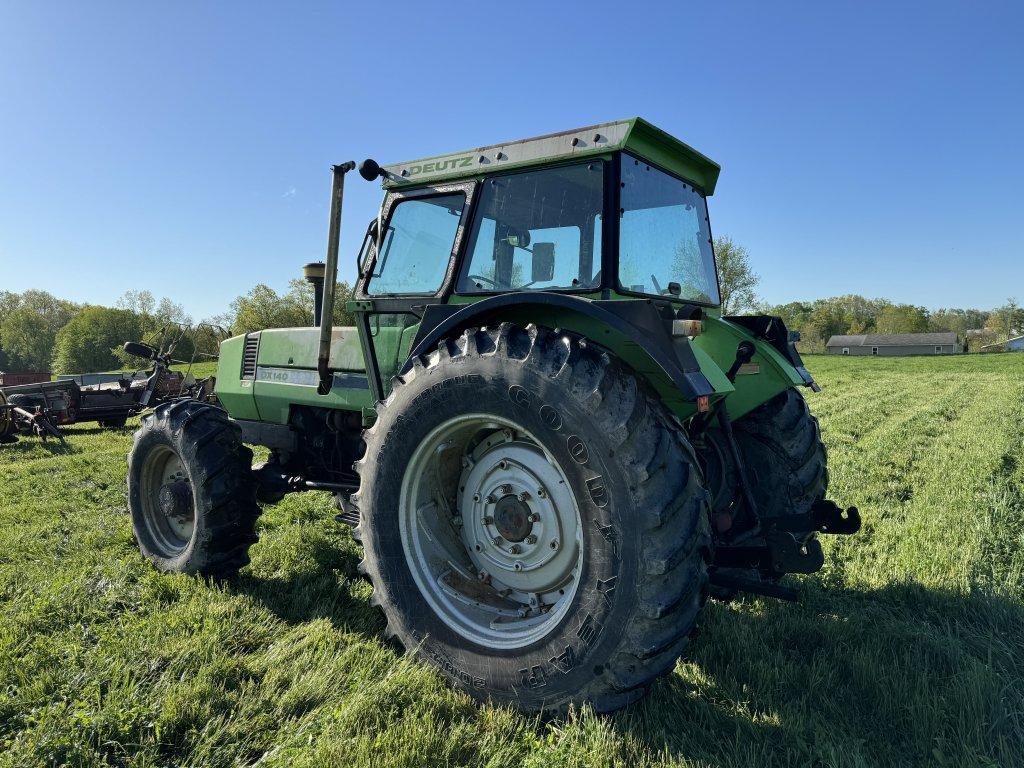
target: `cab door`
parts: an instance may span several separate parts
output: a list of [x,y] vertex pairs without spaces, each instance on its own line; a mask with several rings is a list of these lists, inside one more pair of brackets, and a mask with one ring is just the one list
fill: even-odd
[[406,361],[426,306],[441,303],[451,288],[455,273],[455,261],[463,242],[475,182],[390,192],[385,200],[381,217],[383,224],[363,263],[355,300],[355,310],[372,390],[377,400],[385,399],[390,391],[392,378]]

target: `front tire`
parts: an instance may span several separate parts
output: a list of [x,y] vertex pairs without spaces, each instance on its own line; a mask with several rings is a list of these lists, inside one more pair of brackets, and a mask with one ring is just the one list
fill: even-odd
[[373,603],[383,608],[390,633],[472,696],[533,711],[557,711],[589,701],[597,711],[612,711],[640,697],[655,678],[671,670],[686,644],[706,595],[706,559],[709,548],[707,498],[693,452],[677,423],[622,365],[584,342],[550,330],[504,324],[498,329],[471,329],[421,359],[397,382],[367,434],[365,458],[356,464],[362,484],[353,499],[361,512],[357,535],[366,549],[361,568],[374,585]]
[[252,452],[242,443],[240,430],[221,409],[192,399],[160,405],[152,414],[144,416],[128,458],[128,492],[135,537],[143,555],[159,570],[219,577],[231,576],[249,562],[248,549],[257,540],[255,525],[259,512],[251,476]]

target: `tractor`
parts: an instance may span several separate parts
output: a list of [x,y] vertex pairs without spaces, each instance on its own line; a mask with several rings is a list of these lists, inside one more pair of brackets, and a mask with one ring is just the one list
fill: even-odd
[[[221,342],[214,400],[182,399],[161,405],[141,421],[128,462],[129,505],[141,553],[160,570],[228,578],[248,563],[262,506],[299,491],[330,491],[365,553],[358,570],[373,584],[372,604],[384,612],[387,634],[472,696],[530,712],[558,713],[585,704],[606,713],[638,700],[656,679],[674,668],[709,597],[728,599],[742,592],[795,600],[798,591],[779,580],[786,573],[815,573],[825,561],[817,534],[850,534],[859,528],[859,514],[827,500],[827,452],[800,390],[818,388],[795,347],[796,337],[777,316],[723,315],[707,205],[721,170],[716,163],[640,117],[393,165],[361,162],[358,175],[382,184],[385,197],[358,250],[351,327],[332,327],[344,182],[354,162],[334,166],[326,259],[304,268],[316,296],[313,327],[265,329]],[[264,446],[270,458],[254,467],[250,445]]]

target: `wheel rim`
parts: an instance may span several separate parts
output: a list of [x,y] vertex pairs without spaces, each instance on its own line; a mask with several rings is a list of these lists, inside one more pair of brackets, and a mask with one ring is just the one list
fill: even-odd
[[195,514],[192,488],[180,456],[169,447],[160,446],[150,451],[142,467],[140,489],[143,518],[147,532],[162,556],[169,557],[179,554],[189,545],[195,530]]
[[479,413],[453,418],[436,427],[416,449],[404,473],[400,497],[399,530],[406,561],[420,591],[442,621],[468,640],[490,647],[518,648],[541,640],[561,622],[578,588],[583,562],[582,527],[577,501],[561,468],[532,435],[506,420]]

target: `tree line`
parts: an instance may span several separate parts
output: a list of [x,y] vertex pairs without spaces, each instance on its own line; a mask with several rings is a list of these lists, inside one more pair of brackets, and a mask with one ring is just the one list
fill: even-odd
[[1003,305],[991,310],[971,308],[943,308],[932,310],[922,306],[898,303],[882,298],[868,298],[854,294],[774,305],[759,300],[756,294],[759,277],[752,269],[748,251],[725,236],[715,238],[715,250],[721,288],[723,314],[739,314],[751,312],[781,316],[789,329],[801,333],[800,349],[807,352],[823,351],[829,338],[834,335],[886,334],[930,332],[952,332],[973,351],[1024,333],[1024,311],[1012,297]]
[[[262,282],[234,300],[226,312],[194,326],[182,306],[167,298],[156,299],[150,291],[128,291],[111,307],[70,302],[37,289],[18,293],[0,290],[0,371],[49,371],[61,374],[132,368],[141,362],[124,354],[120,347],[127,340],[142,340],[165,349],[173,344],[173,357],[186,360],[216,355],[218,343],[226,337],[267,328],[312,326],[314,307],[312,286],[302,279],[293,279],[281,294]],[[946,308],[931,310],[924,307],[850,295],[772,305],[757,299],[758,276],[752,269],[748,252],[728,237],[719,236],[715,241],[723,314],[755,312],[781,316],[789,328],[801,332],[803,351],[821,351],[830,336],[838,334],[897,333],[952,331],[973,350],[1024,333],[1024,310],[1012,299],[996,309]],[[351,325],[354,321],[345,304],[353,295],[350,283],[338,282],[333,317],[334,325]]]
[[[58,298],[43,290],[28,290],[22,293],[0,291],[0,371],[66,374],[137,368],[142,362],[125,354],[121,348],[125,341],[142,341],[165,350],[172,347],[172,357],[181,360],[203,360],[216,355],[219,342],[229,336],[272,327],[309,326],[313,321],[313,288],[304,280],[292,280],[284,294],[258,283],[248,294],[236,298],[224,314],[196,324],[180,305],[165,297],[158,300],[148,290],[131,290],[120,297],[114,307],[76,303]],[[338,325],[351,324],[353,319],[344,306],[352,294],[351,285],[343,282],[337,284],[333,322]]]

